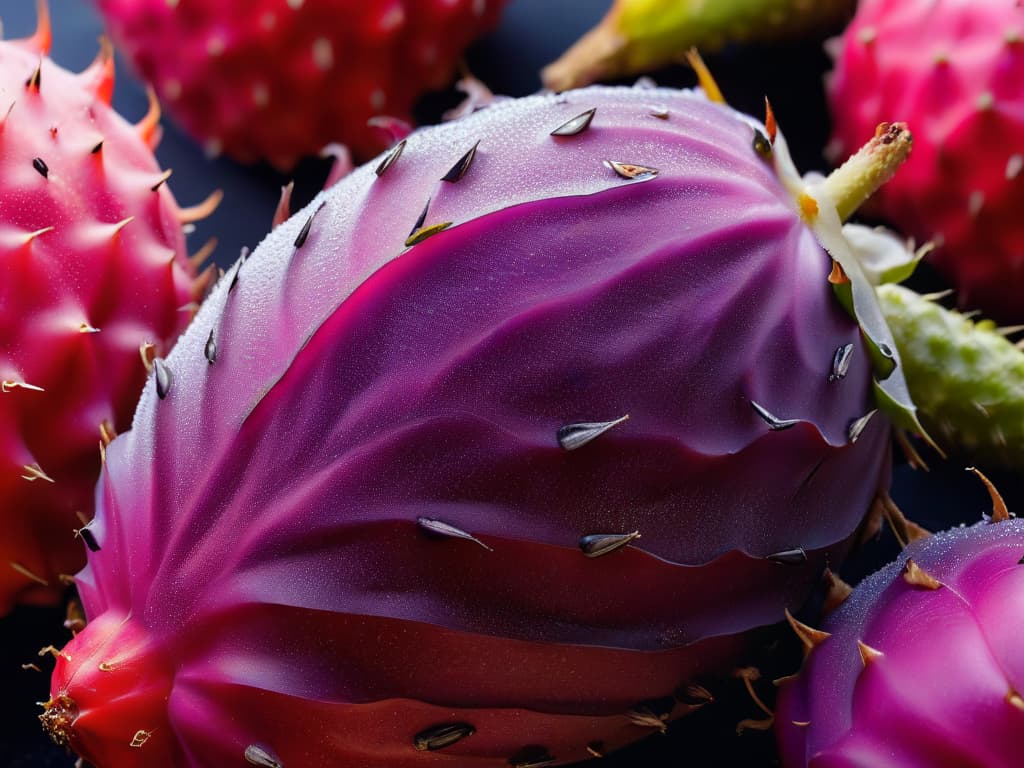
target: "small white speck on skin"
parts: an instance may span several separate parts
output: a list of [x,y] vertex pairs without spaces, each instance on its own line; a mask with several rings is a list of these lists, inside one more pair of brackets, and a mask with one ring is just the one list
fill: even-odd
[[968,212],[972,218],[977,216],[983,207],[985,198],[984,193],[979,190],[975,190],[970,195],[968,201]]
[[277,20],[276,15],[271,12],[266,12],[261,17],[260,22],[262,27],[266,30],[272,30],[276,26]]
[[270,97],[269,90],[265,83],[257,82],[252,85],[252,100],[255,106],[262,108],[265,107],[269,104]]
[[383,109],[386,103],[386,94],[382,89],[378,88],[372,91],[369,99],[371,107],[375,110],[379,110]]
[[326,38],[321,37],[315,40],[312,47],[312,54],[313,60],[318,68],[325,71],[331,69],[334,63],[334,57],[333,48],[330,41]]
[[977,97],[976,104],[978,110],[985,111],[991,109],[994,104],[994,95],[989,91],[984,91]]
[[404,10],[402,6],[397,4],[392,6],[384,16],[382,16],[379,23],[381,31],[386,33],[394,31],[401,27],[405,23],[406,19]]
[[1008,160],[1005,171],[1006,180],[1014,180],[1024,169],[1024,155],[1020,154],[1013,154]]
[[164,82],[163,92],[166,98],[173,101],[181,97],[182,87],[180,81],[173,79],[169,79]]

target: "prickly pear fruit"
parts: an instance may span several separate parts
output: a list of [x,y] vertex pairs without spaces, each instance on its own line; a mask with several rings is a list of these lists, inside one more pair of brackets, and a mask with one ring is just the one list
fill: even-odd
[[825,564],[839,561],[889,474],[888,423],[873,411],[871,359],[863,336],[826,281],[833,264],[805,220],[828,214],[826,193],[791,195],[783,136],[693,91],[595,88],[500,103],[455,122],[417,132],[375,162],[357,169],[272,232],[249,259],[230,269],[145,389],[132,430],[110,445],[91,534],[99,546],[76,580],[90,623],[60,654],[44,719],[54,736],[96,765],[157,768],[242,764],[296,766],[551,765],[605,753],[653,732],[705,700],[694,682],[732,668],[749,632],[805,601]]
[[711,3],[700,0],[616,0],[605,17],[556,61],[546,67],[542,73],[545,86],[558,92],[599,81],[647,72],[683,60],[684,53],[693,46],[711,52],[730,42],[740,43],[798,36],[816,28],[831,26],[849,17],[854,5],[853,0],[717,0]]
[[924,424],[946,450],[965,456],[969,461],[985,466],[1024,470],[1024,351],[1014,344],[990,321],[977,322],[896,284],[879,286],[880,302],[902,357],[906,379]]
[[203,289],[186,254],[182,222],[196,212],[178,208],[151,150],[159,124],[156,108],[133,127],[109,107],[114,78],[112,52],[105,45],[94,63],[81,74],[67,72],[47,57],[51,33],[45,6],[41,4],[39,28],[31,39],[0,43],[0,520],[0,615],[16,602],[53,601],[63,588],[60,577],[81,567],[85,557],[74,533],[92,516],[94,487],[99,473],[101,445],[127,427],[146,375],[138,351],[147,342],[162,355],[191,318],[187,307]]
[[818,631],[794,622],[809,651],[800,674],[782,684],[774,721],[785,768],[929,768],[976,765],[991,768],[1020,766],[1020,735],[1024,722],[1024,666],[1019,644],[1024,625],[1021,597],[1024,592],[1024,519],[1009,519],[996,493],[992,519],[911,542],[896,562],[863,581]]
[[896,227],[919,242],[934,241],[937,246],[929,258],[956,287],[961,308],[980,309],[999,322],[1024,322],[1024,201],[1024,6],[1016,0],[996,0],[980,3],[963,0],[861,0],[855,20],[832,48],[837,63],[827,85],[834,129],[832,148],[838,157],[860,146],[878,121],[894,115],[914,126],[915,152],[897,178],[872,200],[874,209]]
[[385,148],[381,133],[366,122],[375,116],[386,115],[412,121],[412,105],[423,92],[449,86],[460,55],[476,37],[496,25],[505,0],[220,0],[96,0],[114,39],[146,81],[150,82],[175,119],[212,154],[224,152],[242,162],[266,160],[284,171],[333,142],[345,143],[358,158],[368,158]]

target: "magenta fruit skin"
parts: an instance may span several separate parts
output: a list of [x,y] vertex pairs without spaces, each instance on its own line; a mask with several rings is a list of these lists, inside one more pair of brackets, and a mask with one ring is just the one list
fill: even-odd
[[[572,762],[625,745],[658,730],[627,713],[647,709],[674,718],[691,708],[671,697],[687,684],[728,672],[742,656],[746,633],[803,604],[827,563],[841,560],[874,498],[889,486],[888,422],[877,414],[853,443],[849,425],[873,408],[870,364],[859,331],[826,282],[832,264],[754,143],[756,122],[693,91],[600,87],[510,101],[411,136],[397,160],[360,167],[270,234],[243,265],[228,270],[164,365],[171,376],[148,382],[131,431],[110,445],[92,532],[100,546],[76,580],[90,622],[58,659],[51,694],[78,718],[63,734],[87,761],[112,767],[239,765],[251,745],[285,766],[342,763],[391,768]],[[627,419],[571,451],[556,437],[565,425],[617,420]],[[581,537],[637,531],[642,537],[596,558],[580,552]],[[456,722],[474,730],[443,749],[415,749],[416,735]],[[574,136],[551,136],[553,130],[594,107],[593,121]],[[837,348],[855,345],[846,377],[830,380]],[[659,171],[624,179],[605,160],[642,165]],[[441,522],[477,539],[441,535],[419,519]],[[774,431],[751,403],[793,424]],[[127,746],[138,730],[152,735],[140,749]]]
[[425,92],[450,87],[466,47],[497,25],[505,0],[94,0],[119,50],[124,52],[142,78],[154,87],[173,118],[211,154],[224,153],[242,162],[266,161],[287,172],[303,157],[315,155],[330,143],[345,143],[360,160],[374,156],[387,145],[383,133],[367,123],[372,117],[387,116],[411,122],[414,104]]
[[191,319],[188,305],[201,295],[203,285],[187,255],[181,211],[152,152],[158,130],[155,111],[133,126],[109,106],[114,83],[113,53],[104,45],[93,64],[76,74],[49,59],[50,29],[44,5],[37,33],[25,40],[0,41],[0,526],[0,616],[18,604],[58,602],[67,587],[60,578],[81,569],[86,557],[74,533],[92,516],[94,491],[100,470],[100,442],[127,428],[146,376],[138,351],[145,341],[164,354]]
[[[966,766],[1009,768],[1020,765],[1020,736],[1024,721],[1024,657],[1019,650],[1024,624],[1021,597],[1024,592],[1024,520],[1012,519],[997,523],[984,522],[938,534],[910,544],[897,561],[863,581],[821,628],[832,634],[810,652],[798,677],[783,685],[776,710],[776,728],[784,766],[788,768],[960,768]],[[943,585],[934,590],[908,583],[901,574],[908,559]],[[858,648],[858,640],[881,654],[864,663]]]
[[1024,218],[1019,214],[1024,208],[1024,6],[1016,0],[860,0],[856,16],[841,38],[831,42],[836,67],[826,81],[833,128],[831,145],[839,161],[860,147],[881,120],[904,120],[914,128],[914,150],[906,164],[871,200],[871,209],[920,245],[931,240],[938,246],[928,258],[956,288],[960,308],[981,311],[1002,323],[1024,322]]

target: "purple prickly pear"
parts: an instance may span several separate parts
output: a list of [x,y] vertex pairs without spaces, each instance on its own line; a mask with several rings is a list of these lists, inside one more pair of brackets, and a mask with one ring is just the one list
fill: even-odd
[[[822,183],[802,181],[793,170],[781,135],[695,91],[596,88],[503,102],[450,124],[418,132],[332,187],[227,272],[176,349],[156,366],[130,431],[109,447],[92,535],[99,547],[76,580],[90,622],[59,657],[44,718],[55,737],[95,764],[117,768],[222,765],[296,766],[551,765],[605,753],[651,733],[702,702],[692,682],[728,670],[742,654],[746,633],[804,602],[825,563],[842,559],[866,512],[888,483],[888,424],[873,401],[904,402],[902,378],[868,286],[839,229],[839,219],[906,154],[910,138],[900,125],[884,131],[846,171]],[[838,258],[862,327],[844,309],[828,283]]]

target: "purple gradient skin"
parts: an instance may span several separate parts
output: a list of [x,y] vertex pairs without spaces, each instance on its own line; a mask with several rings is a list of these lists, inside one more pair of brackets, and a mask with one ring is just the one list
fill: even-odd
[[[344,764],[363,768],[504,765],[525,745],[541,745],[560,763],[584,759],[592,741],[607,752],[652,733],[625,715],[639,703],[729,669],[743,652],[744,633],[802,605],[827,562],[840,561],[876,493],[888,484],[888,425],[877,416],[853,445],[847,427],[872,407],[869,362],[856,326],[838,305],[826,280],[831,264],[765,161],[752,149],[753,121],[688,91],[593,88],[495,105],[457,123],[418,132],[383,177],[363,166],[270,235],[241,269],[234,292],[223,279],[167,361],[174,385],[162,401],[149,381],[131,431],[110,445],[93,532],[101,546],[77,580],[90,622],[59,661],[51,690],[74,698],[79,714],[70,742],[81,755],[103,767],[240,766],[247,745],[258,744],[285,766]],[[616,419],[630,419],[574,452],[561,449],[555,435],[564,424]],[[469,722],[476,732],[441,751],[415,751],[412,737],[432,725]],[[149,684],[94,669],[129,634],[137,669],[155,669]],[[581,535],[635,531],[643,535],[629,547],[589,560],[577,547]],[[429,197],[428,225],[452,220],[452,227],[406,250],[403,243]],[[417,525],[417,517],[443,520],[487,544],[431,535]],[[605,159],[655,166],[659,176],[626,181],[601,163]],[[596,105],[592,127],[576,137],[551,137],[555,127]],[[848,342],[857,347],[848,376],[829,382],[833,352]],[[455,185],[437,181],[479,139],[476,161]],[[786,431],[771,431],[750,405],[751,398],[781,418],[802,419]],[[783,565],[765,556],[801,546],[808,555],[804,564]],[[119,733],[110,737],[107,702],[119,693]],[[154,732],[142,749],[126,747],[137,728]],[[218,345],[215,365],[203,356],[211,329]],[[296,237],[316,210],[307,240],[296,249]],[[650,116],[653,103],[670,108],[668,121]]]
[[[1009,768],[1020,765],[1024,707],[1019,695],[1024,685],[1024,654],[1020,653],[1024,619],[1021,609],[1024,586],[1024,520],[1013,519],[995,524],[982,523],[919,540],[905,549],[899,560],[865,580],[821,628],[833,635],[811,651],[798,678],[782,686],[776,713],[776,725],[784,766],[819,768]],[[900,573],[908,557],[945,586],[932,590],[911,586]],[[885,654],[865,666],[858,650],[858,640]]]

